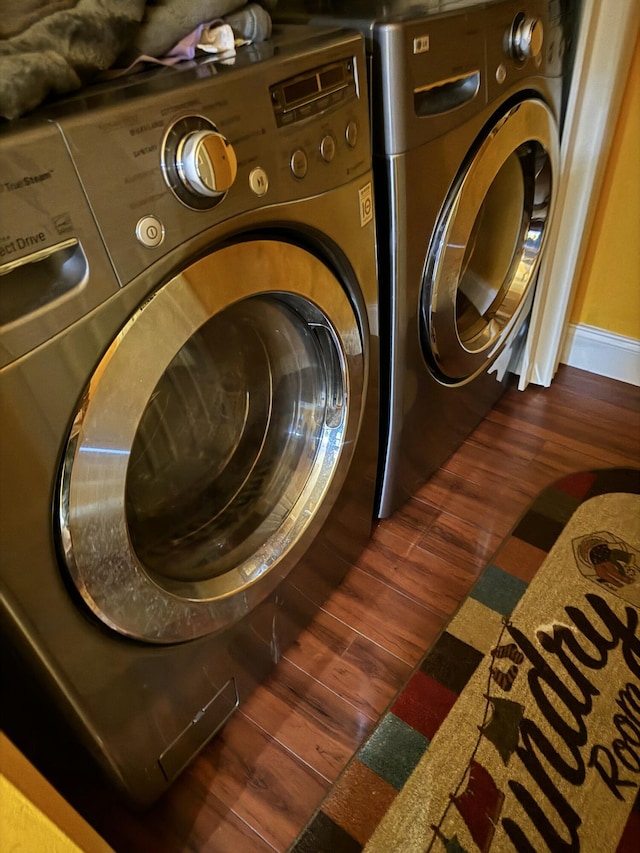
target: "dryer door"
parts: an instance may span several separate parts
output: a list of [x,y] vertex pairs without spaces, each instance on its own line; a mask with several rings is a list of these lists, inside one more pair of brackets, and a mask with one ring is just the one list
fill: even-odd
[[60,531],[66,563],[80,593],[96,615],[119,633],[149,642],[169,643],[216,632],[236,622],[273,590],[309,546],[328,513],[343,482],[357,437],[362,408],[367,359],[364,332],[341,283],[315,256],[289,243],[257,239],[223,248],[198,261],[157,290],[127,323],[96,369],[75,418],[63,461],[60,485]]
[[462,384],[474,378],[498,355],[528,306],[550,220],[558,169],[558,134],[554,117],[545,102],[528,98],[494,119],[477,142],[451,188],[434,230],[425,264],[421,293],[421,341],[425,357],[436,378],[444,384]]

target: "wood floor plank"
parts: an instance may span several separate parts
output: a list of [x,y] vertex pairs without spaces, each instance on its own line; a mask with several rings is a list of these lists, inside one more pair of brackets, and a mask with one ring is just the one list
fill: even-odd
[[[175,786],[171,791],[153,810],[153,822],[158,830],[162,830],[160,838],[148,839],[144,842],[127,843],[127,840],[113,836],[112,844],[118,853],[139,853],[146,850],[162,853],[179,850],[208,851],[233,851],[239,853],[274,853],[278,848],[268,843],[215,796],[212,790],[197,782],[194,774],[189,773],[182,785]],[[146,816],[147,825],[151,824],[151,814]]]
[[285,658],[368,715],[379,718],[411,672],[410,666],[321,609],[307,628],[288,649]]
[[630,391],[627,406],[620,406],[608,401],[596,403],[593,399],[578,393],[570,387],[552,387],[546,393],[528,397],[526,406],[521,405],[522,401],[507,393],[495,406],[487,419],[495,420],[501,416],[510,416],[527,432],[548,438],[552,430],[559,438],[570,438],[573,443],[621,454],[630,454],[632,458],[640,459],[640,413],[633,401],[635,396]]
[[357,562],[357,566],[395,589],[407,593],[406,588],[404,584],[396,582],[398,573],[400,574],[408,556],[415,546],[413,542],[407,549],[403,549],[400,553],[393,547],[394,541],[385,540],[381,533],[361,555]]
[[629,445],[617,441],[613,429],[600,434],[599,436],[587,435],[581,425],[573,427],[569,420],[560,420],[554,417],[551,426],[541,419],[538,423],[531,421],[524,421],[521,414],[512,410],[504,410],[495,408],[487,417],[499,425],[516,426],[547,441],[553,442],[557,445],[599,460],[601,467],[625,465],[640,466],[640,451],[632,441]]
[[[628,453],[615,453],[607,449],[575,446],[571,443],[558,444],[557,438],[552,441],[540,436],[528,436],[521,431],[486,419],[479,428],[442,467],[448,472],[488,487],[492,481],[507,479],[512,482],[518,482],[521,488],[532,497],[556,479],[573,471],[599,468],[610,465],[627,465],[633,462]],[[530,439],[529,448],[531,455],[527,460],[516,452],[513,458],[509,451],[509,444],[515,434]],[[499,437],[507,435],[507,440],[501,442]]]
[[374,541],[385,535],[394,534],[402,538],[406,544],[411,545],[418,541],[425,531],[432,525],[439,515],[439,510],[416,498],[411,498],[402,505],[390,518],[384,519],[384,523],[379,525],[379,529],[374,536]]
[[277,676],[267,679],[242,706],[243,714],[327,780],[333,782],[376,722],[376,716],[367,714],[284,658],[279,664]]
[[566,365],[560,365],[552,384],[555,394],[562,394],[567,389],[575,392],[591,401],[612,403],[623,408],[627,408],[636,412],[640,412],[640,395],[638,387],[628,383],[605,377]]
[[[527,407],[527,423],[532,424],[551,424],[554,430],[561,434],[571,434],[585,443],[589,443],[597,447],[602,446],[624,452],[633,448],[638,449],[640,426],[640,414],[604,402],[596,409],[591,401],[586,401],[581,397],[572,392],[567,392],[563,397],[554,400],[544,399]],[[517,401],[505,400],[495,408],[499,411],[507,411],[516,412],[519,408]]]
[[399,558],[392,551],[380,549],[373,544],[361,557],[357,565],[373,577],[409,596],[418,603],[448,618],[454,612],[461,596],[464,596],[501,541],[501,537],[493,535],[483,529],[442,513],[437,521],[409,551],[404,557]]
[[621,454],[606,452],[606,460],[591,453],[585,453],[583,449],[559,445],[557,441],[545,441],[541,450],[532,464],[532,471],[546,473],[550,482],[572,472],[583,470],[595,470],[605,467],[625,467],[629,465],[634,465],[634,460],[626,453]]
[[406,663],[413,667],[420,659],[427,643],[427,648],[438,636],[445,622],[443,616],[420,605],[410,598],[385,584],[356,566],[350,570],[343,582],[329,597],[323,606],[325,610]]
[[417,498],[437,508],[442,512],[458,518],[464,521],[475,516],[481,506],[482,510],[475,519],[476,523],[487,531],[501,537],[507,534],[512,526],[511,517],[514,510],[520,512],[524,510],[530,501],[532,495],[526,479],[521,479],[516,482],[502,479],[498,476],[488,474],[481,483],[469,480],[441,468],[417,494]]
[[437,556],[417,546],[410,553],[400,573],[400,582],[406,586],[408,593],[423,602],[428,602],[429,608],[442,615],[446,621],[453,615],[460,601],[469,591],[477,575],[454,561],[443,560]]
[[474,471],[502,471],[505,477],[519,478],[542,447],[543,440],[518,428],[511,428],[496,424],[485,418],[454,454],[442,465],[444,469],[473,479]]
[[[368,711],[374,712],[378,720],[411,674],[412,667],[360,635],[353,643],[343,657],[342,665],[337,672],[335,679],[328,681],[346,698]],[[353,671],[364,674],[366,683],[362,686],[360,677],[357,682],[352,676]]]
[[294,756],[242,714],[237,712],[229,721],[221,732],[190,766],[185,783],[194,780],[207,791],[214,791],[217,798],[240,819],[251,827],[257,835],[278,851],[285,851],[322,798],[327,788],[326,780]]
[[[458,566],[474,577],[482,570],[501,542],[503,535],[487,529],[484,521],[482,508],[478,507],[474,515],[467,520],[443,512],[434,526],[422,536],[417,546],[447,563]],[[515,505],[511,508],[509,517],[505,517],[504,527],[511,521],[509,531],[519,516],[519,505]]]
[[436,519],[438,514],[429,507],[421,504],[429,513],[430,517],[428,524],[415,524],[403,535],[402,530],[393,523],[395,515],[389,518],[378,520],[374,526],[370,543],[368,547],[373,548],[382,547],[392,552],[399,558],[405,556]]

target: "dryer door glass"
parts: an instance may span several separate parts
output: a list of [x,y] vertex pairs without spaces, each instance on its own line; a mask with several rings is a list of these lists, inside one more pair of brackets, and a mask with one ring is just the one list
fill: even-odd
[[421,295],[422,345],[425,356],[436,377],[445,384],[461,384],[474,378],[500,354],[514,327],[531,304],[538,265],[550,221],[558,162],[557,133],[554,119],[546,104],[537,100],[525,100],[498,117],[475,145],[452,187],[435,228],[425,264]]
[[199,261],[159,289],[130,320],[98,366],[75,421],[63,463],[60,498],[62,543],[71,575],[91,609],[109,626],[131,637],[156,642],[174,642],[218,631],[239,619],[276,587],[313,539],[332,506],[348,468],[360,421],[366,357],[361,324],[340,281],[314,256],[288,243],[262,240],[226,247]]

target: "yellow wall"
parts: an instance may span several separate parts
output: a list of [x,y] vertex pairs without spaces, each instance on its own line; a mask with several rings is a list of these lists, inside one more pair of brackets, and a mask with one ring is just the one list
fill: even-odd
[[594,326],[619,335],[640,340],[640,38],[636,43],[635,51],[599,199],[583,266],[578,281],[575,299],[570,317],[570,323]]
[[0,732],[0,850],[45,853],[113,853],[112,848],[104,842],[82,818],[55,790],[26,759],[6,736]]

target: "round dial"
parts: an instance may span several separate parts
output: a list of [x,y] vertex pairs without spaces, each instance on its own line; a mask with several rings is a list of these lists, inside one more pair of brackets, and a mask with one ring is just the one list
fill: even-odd
[[542,51],[544,37],[541,19],[520,14],[514,19],[509,39],[509,47],[511,55],[519,61],[525,61],[531,58],[535,59]]
[[237,162],[233,148],[222,134],[212,130],[202,130],[189,134],[184,138],[178,148],[177,155],[178,172],[186,187],[198,195],[206,197],[215,197],[226,192],[234,182],[237,171]]
[[176,196],[184,205],[196,210],[206,210],[216,205],[231,187],[237,175],[237,160],[233,147],[210,120],[202,116],[191,115],[179,119],[170,126],[165,135],[162,148],[162,165],[165,181]]

